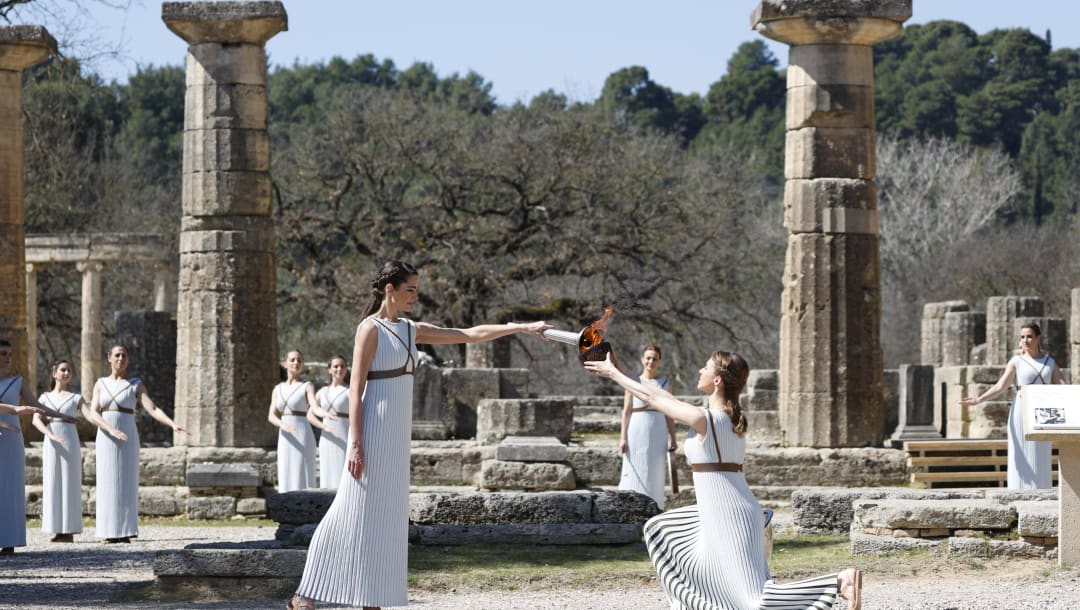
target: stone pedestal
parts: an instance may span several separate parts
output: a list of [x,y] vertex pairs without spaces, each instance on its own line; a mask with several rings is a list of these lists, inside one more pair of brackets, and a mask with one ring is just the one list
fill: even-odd
[[569,443],[573,425],[573,401],[569,399],[555,398],[538,398],[536,399],[485,399],[480,401],[477,410],[477,442],[481,444],[497,444],[508,436],[553,436],[563,443]]
[[189,432],[177,440],[193,446],[264,446],[274,443],[274,427],[261,424],[278,374],[275,299],[274,226],[270,217],[271,189],[266,85],[267,75],[265,42],[288,25],[282,2],[165,2],[161,14],[169,29],[188,42],[186,85],[178,310],[176,418]]
[[791,45],[787,78],[785,225],[790,232],[783,282],[779,408],[783,437],[787,444],[822,447],[879,445],[884,435],[883,367],[880,340],[880,272],[874,148],[873,57],[871,45],[900,34],[902,23],[911,16],[911,0],[876,2],[821,0],[786,1],[766,0],[753,12],[752,26],[765,36]]
[[900,383],[899,394],[899,424],[891,436],[891,440],[899,444],[909,440],[929,440],[938,439],[942,436],[934,424],[934,367],[929,365],[901,365],[899,372]]
[[[12,346],[12,371],[23,375],[27,374],[27,301],[24,214],[24,142],[22,122],[22,71],[46,60],[57,51],[56,40],[41,26],[19,25],[15,26],[0,26],[0,286],[5,287],[0,293],[0,339],[8,340]],[[37,383],[32,376],[30,382]]]

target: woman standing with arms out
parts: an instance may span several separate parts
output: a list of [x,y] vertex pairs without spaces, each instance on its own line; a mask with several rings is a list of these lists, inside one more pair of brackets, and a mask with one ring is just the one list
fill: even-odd
[[[303,355],[299,350],[288,351],[283,365],[288,378],[274,387],[267,421],[280,428],[277,446],[277,467],[278,475],[277,488],[279,493],[316,487],[315,469],[316,451],[316,442],[308,414],[310,409],[317,409],[314,386],[310,383],[301,379],[304,363]],[[315,426],[322,428],[321,424],[315,419]]]
[[[965,406],[974,406],[1001,394],[1015,381],[1016,387],[1032,384],[1066,384],[1063,374],[1052,357],[1041,349],[1041,330],[1036,322],[1022,325],[1020,332],[1020,353],[1009,360],[1002,375],[995,385],[979,396],[965,398],[959,402]],[[1023,435],[1022,415],[1016,397],[1010,409],[1007,430],[1008,444],[1007,487],[1016,490],[1052,488],[1051,441],[1026,441]]]
[[155,405],[146,387],[139,378],[129,378],[126,371],[129,364],[127,349],[121,345],[114,345],[107,354],[111,371],[109,375],[98,379],[94,386],[90,407],[84,410],[84,416],[98,427],[95,445],[96,459],[96,534],[105,544],[130,542],[130,538],[138,536],[138,503],[140,442],[134,414],[140,404],[154,419],[178,432],[186,431]]
[[[50,542],[74,542],[74,534],[82,533],[82,509],[81,486],[82,472],[81,449],[77,430],[73,422],[58,420],[37,414],[33,419],[33,424],[44,436],[42,455],[42,479],[43,486],[41,516],[43,532],[54,534]],[[68,390],[74,371],[69,360],[60,360],[51,367],[52,382],[49,390],[41,395],[38,400],[42,404],[65,415],[75,418],[86,404],[82,396]]]
[[[67,417],[53,410],[44,408],[36,401],[20,376],[11,374],[12,347],[9,341],[0,338],[0,555],[13,554],[15,547],[26,546],[25,467],[25,449],[19,416],[25,414],[46,414],[67,421]],[[31,406],[18,406],[24,403]]]
[[413,376],[418,358],[416,344],[450,344],[487,342],[514,333],[528,332],[538,336],[550,326],[544,323],[481,325],[466,329],[444,328],[425,323],[417,323],[399,316],[410,311],[418,296],[420,282],[416,269],[405,263],[392,260],[384,265],[371,284],[372,299],[356,332],[349,390],[349,433],[346,468],[350,476],[342,476],[335,499],[313,535],[302,580],[295,596],[285,605],[292,609],[313,609],[315,600],[372,608],[407,605],[407,559],[408,503]]
[[[649,496],[656,502],[660,510],[664,509],[666,499],[665,484],[668,472],[668,453],[677,449],[677,441],[674,420],[653,409],[627,390],[624,399],[619,450],[623,458],[619,489],[636,491]],[[643,370],[638,379],[641,383],[654,386],[665,391],[670,391],[670,384],[666,376],[657,376],[661,355],[660,347],[650,344],[643,351],[641,359]]]
[[749,376],[749,366],[740,355],[719,350],[707,360],[699,372],[698,389],[708,395],[708,408],[704,409],[678,400],[662,389],[633,379],[609,360],[583,364],[590,373],[611,379],[652,408],[690,427],[693,433],[683,446],[692,465],[697,504],[662,513],[645,523],[645,542],[673,609],[711,609],[830,608],[838,595],[848,601],[848,607],[857,610],[861,607],[861,572],[850,567],[842,572],[787,584],[778,584],[770,578],[765,548],[763,514],[742,473],[747,421],[737,399]]
[[[316,426],[321,425],[323,432],[319,440],[319,468],[320,488],[337,489],[345,462],[345,440],[348,434],[348,420],[349,416],[348,397],[349,388],[344,382],[349,369],[344,357],[336,356],[329,361],[330,384],[320,389],[316,394],[317,408],[309,409],[308,418]],[[323,419],[320,423],[316,417]]]

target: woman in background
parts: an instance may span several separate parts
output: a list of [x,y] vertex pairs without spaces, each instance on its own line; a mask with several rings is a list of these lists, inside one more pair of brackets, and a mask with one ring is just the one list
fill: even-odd
[[[321,425],[323,432],[319,440],[319,468],[320,488],[336,489],[345,464],[345,442],[348,432],[348,387],[344,381],[349,371],[344,357],[336,356],[329,361],[330,384],[320,389],[316,394],[317,407],[309,410],[308,419],[314,425]],[[316,418],[322,418],[320,423]]]
[[[668,474],[668,453],[677,449],[677,439],[673,420],[650,407],[627,390],[624,397],[619,450],[623,457],[619,489],[636,491],[649,496],[656,502],[661,511],[665,508],[665,484]],[[642,372],[638,379],[641,383],[654,386],[665,391],[670,391],[670,384],[667,377],[657,375],[662,353],[658,346],[650,344],[641,353]]]
[[[287,352],[283,365],[288,378],[274,387],[267,420],[279,428],[277,448],[277,467],[278,475],[277,488],[280,493],[316,487],[315,467],[316,453],[316,443],[311,423],[308,418],[309,409],[318,408],[313,385],[301,379],[304,363],[303,354],[297,350]],[[316,427],[322,426],[316,420]]]
[[[42,452],[42,489],[41,528],[43,532],[54,534],[50,542],[74,542],[74,534],[82,533],[82,506],[81,487],[82,471],[81,448],[75,423],[51,418],[38,414],[33,417],[33,424],[44,436]],[[60,360],[51,367],[51,382],[49,391],[40,395],[38,402],[75,419],[86,405],[82,395],[68,390],[74,373],[70,361]]]

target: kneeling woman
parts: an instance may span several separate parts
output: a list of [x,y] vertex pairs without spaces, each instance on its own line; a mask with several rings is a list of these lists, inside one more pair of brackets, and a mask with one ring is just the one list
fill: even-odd
[[738,354],[720,351],[710,357],[700,371],[697,388],[709,396],[707,410],[675,399],[670,393],[632,378],[610,360],[584,363],[588,372],[611,379],[649,406],[692,429],[693,433],[683,447],[692,467],[697,504],[666,512],[646,522],[645,542],[673,609],[706,609],[831,608],[838,594],[855,610],[861,606],[861,573],[856,569],[782,585],[771,580],[765,549],[763,514],[742,473],[745,445],[746,419],[737,399],[749,376],[749,366]]

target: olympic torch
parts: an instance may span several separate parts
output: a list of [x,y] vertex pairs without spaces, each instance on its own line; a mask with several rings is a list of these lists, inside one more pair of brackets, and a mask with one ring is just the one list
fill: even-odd
[[598,360],[604,360],[611,351],[610,343],[603,341],[602,331],[606,330],[606,326],[614,311],[614,304],[605,308],[601,317],[578,332],[550,329],[543,332],[544,336],[555,341],[578,347],[579,358],[582,362]]

